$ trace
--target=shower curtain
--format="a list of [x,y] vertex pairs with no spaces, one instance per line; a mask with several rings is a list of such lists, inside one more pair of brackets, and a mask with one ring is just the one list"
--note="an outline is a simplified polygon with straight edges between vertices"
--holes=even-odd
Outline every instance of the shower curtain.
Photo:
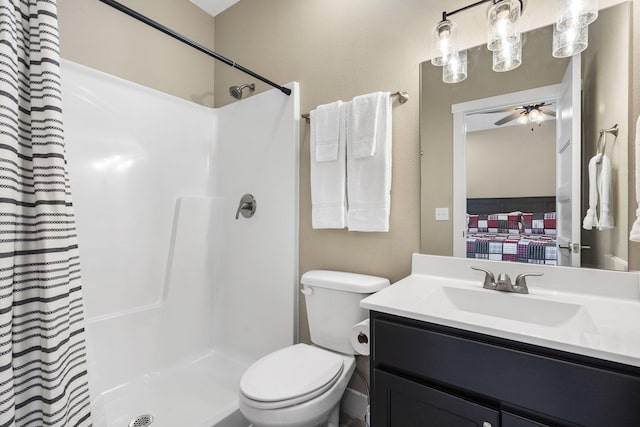
[[56,0],[0,0],[0,426],[91,426],[79,260],[73,211],[66,167],[62,121]]

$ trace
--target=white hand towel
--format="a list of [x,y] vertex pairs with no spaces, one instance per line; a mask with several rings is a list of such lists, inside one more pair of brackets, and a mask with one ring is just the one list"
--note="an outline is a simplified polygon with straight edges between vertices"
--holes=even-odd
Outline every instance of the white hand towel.
[[638,205],[636,212],[636,218],[632,226],[630,233],[630,240],[636,242],[640,242],[640,115],[637,120],[636,129],[635,145],[636,167],[636,172],[635,170],[636,178],[635,182],[636,190],[636,198]]
[[589,207],[583,221],[583,228],[586,230],[590,230],[595,227],[598,227],[597,207],[598,201],[597,171],[597,165],[601,157],[601,154],[597,154],[590,159],[588,168],[589,178]]
[[353,99],[347,120],[347,138],[351,154],[355,159],[374,156],[376,150],[378,125],[380,106],[383,94],[382,92],[376,92],[370,94],[358,96]]
[[[311,126],[315,128],[315,132],[311,134],[315,139],[315,160],[318,162],[333,161],[337,160],[339,152],[339,142],[341,130],[340,126],[341,100],[333,103],[318,106],[314,115]],[[344,128],[341,132],[344,133]]]
[[317,110],[310,111],[311,124],[310,153],[310,174],[312,209],[312,228],[317,229],[340,229],[346,227],[346,145],[345,137],[346,133],[344,103],[340,107],[338,127],[339,128],[338,149],[336,159],[332,161],[318,161],[316,156],[317,140],[317,129],[315,124],[317,123]]
[[[610,193],[612,172],[611,167],[611,163],[607,155],[599,153],[592,157],[588,165],[589,175],[589,207],[583,221],[583,228],[587,230],[594,228],[601,230],[610,229],[614,227],[613,218],[610,211]],[[598,203],[600,208],[600,219],[597,217]]]
[[[349,147],[347,153],[347,182],[348,202],[347,223],[349,231],[374,232],[389,232],[390,197],[392,164],[392,122],[391,105],[389,93],[387,92],[382,95],[377,114],[378,118],[376,130],[375,151],[371,157],[357,157]],[[348,147],[352,142],[348,139],[347,143]]]
[[612,169],[610,160],[606,154],[603,154],[599,169],[598,180],[598,190],[600,205],[600,218],[597,229],[602,230],[614,228],[613,216],[611,215],[610,206],[611,181],[612,177]]

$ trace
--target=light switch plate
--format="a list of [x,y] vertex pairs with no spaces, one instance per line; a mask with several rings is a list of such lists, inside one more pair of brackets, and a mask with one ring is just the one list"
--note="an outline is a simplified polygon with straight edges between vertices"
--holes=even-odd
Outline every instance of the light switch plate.
[[448,221],[449,219],[449,209],[447,208],[435,208],[435,217],[436,221]]

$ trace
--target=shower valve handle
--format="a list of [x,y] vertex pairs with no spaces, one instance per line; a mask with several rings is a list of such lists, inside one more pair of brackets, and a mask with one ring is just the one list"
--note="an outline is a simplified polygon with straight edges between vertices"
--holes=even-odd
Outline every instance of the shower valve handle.
[[235,219],[238,220],[241,213],[244,218],[250,218],[254,215],[257,208],[257,203],[254,197],[250,194],[244,194],[241,199],[238,207],[236,212]]

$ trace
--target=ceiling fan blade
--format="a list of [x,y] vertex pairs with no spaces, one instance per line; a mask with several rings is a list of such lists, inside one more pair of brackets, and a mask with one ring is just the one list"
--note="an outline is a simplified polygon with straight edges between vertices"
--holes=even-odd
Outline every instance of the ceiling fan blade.
[[547,115],[554,117],[556,116],[556,112],[554,111],[549,110],[541,108],[540,107],[539,111]]
[[486,114],[501,113],[512,112],[516,111],[517,108],[522,108],[520,107],[508,107],[510,108],[496,109],[497,110],[483,111],[482,111],[477,114]]
[[519,112],[515,112],[501,119],[494,123],[496,126],[500,126],[521,116],[521,113]]

